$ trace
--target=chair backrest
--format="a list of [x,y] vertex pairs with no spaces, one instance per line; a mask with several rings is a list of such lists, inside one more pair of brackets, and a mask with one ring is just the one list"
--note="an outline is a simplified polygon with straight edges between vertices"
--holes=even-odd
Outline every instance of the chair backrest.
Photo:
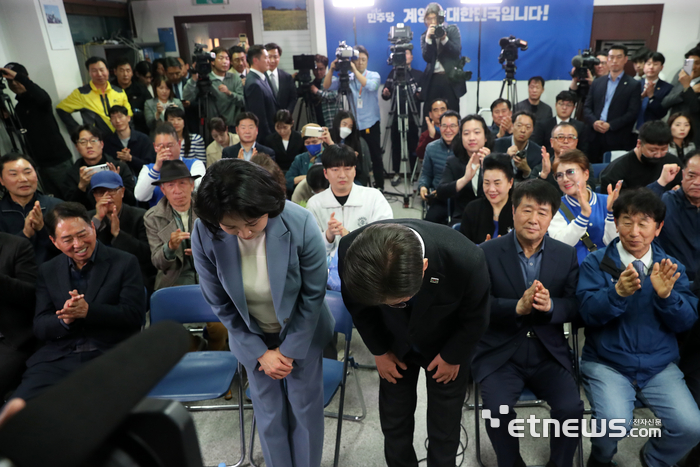
[[612,162],[618,158],[628,153],[630,151],[622,150],[613,150],[615,151],[611,151],[610,163],[611,162]]
[[593,173],[591,174],[593,179],[597,180],[600,176],[601,172],[610,164],[606,163],[593,163],[595,164],[591,164],[591,166]]
[[451,227],[455,230],[460,231],[461,227],[461,223],[456,223]]
[[326,292],[326,301],[335,320],[335,332],[344,334],[347,341],[351,341],[353,326],[352,318],[343,301],[342,294],[336,291],[328,290]]
[[203,296],[199,285],[184,285],[165,288],[156,291],[151,297],[151,323],[155,323],[163,320],[172,320],[181,323],[210,322],[215,322],[219,321],[218,317],[213,313],[212,309]]

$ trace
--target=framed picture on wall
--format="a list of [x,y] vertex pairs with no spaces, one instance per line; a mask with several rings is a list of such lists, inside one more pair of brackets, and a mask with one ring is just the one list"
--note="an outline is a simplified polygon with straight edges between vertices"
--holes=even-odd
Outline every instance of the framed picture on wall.
[[192,0],[193,5],[220,5],[229,4],[229,0]]
[[308,30],[307,6],[306,0],[262,0],[263,28],[266,31],[295,30]]

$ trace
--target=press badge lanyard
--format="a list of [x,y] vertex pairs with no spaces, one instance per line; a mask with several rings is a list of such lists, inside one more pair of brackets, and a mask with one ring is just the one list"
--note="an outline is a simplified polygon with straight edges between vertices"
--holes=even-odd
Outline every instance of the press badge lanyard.
[[[358,109],[362,109],[363,107],[362,95],[363,87],[364,87],[361,83],[361,86],[359,90],[359,95],[357,101],[357,107]],[[361,74],[364,76],[365,78],[367,73],[368,75],[368,70],[365,70],[365,72]],[[358,81],[356,80],[356,82],[360,82]]]

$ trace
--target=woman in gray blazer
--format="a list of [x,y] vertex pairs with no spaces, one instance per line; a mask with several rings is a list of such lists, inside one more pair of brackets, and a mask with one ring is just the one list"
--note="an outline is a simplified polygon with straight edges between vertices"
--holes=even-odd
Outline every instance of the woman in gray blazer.
[[145,101],[144,113],[147,125],[153,133],[158,122],[165,121],[164,117],[165,111],[168,107],[175,106],[180,108],[184,111],[183,105],[181,101],[174,97],[174,93],[165,76],[157,75],[153,80],[153,89],[156,96],[152,99]]
[[216,163],[216,170],[209,170],[199,186],[195,207],[198,217],[192,233],[192,250],[204,297],[229,331],[229,347],[246,368],[265,462],[276,467],[320,466],[324,432],[323,409],[322,350],[331,339],[334,320],[325,301],[327,271],[324,242],[313,216],[303,208],[285,200],[283,188],[265,169],[245,160],[225,159]]

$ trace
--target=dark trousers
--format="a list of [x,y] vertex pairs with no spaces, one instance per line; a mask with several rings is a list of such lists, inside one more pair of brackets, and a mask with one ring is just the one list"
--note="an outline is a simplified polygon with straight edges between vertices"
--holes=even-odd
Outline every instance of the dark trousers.
[[14,393],[12,397],[18,397],[27,400],[34,398],[50,387],[59,382],[69,375],[83,364],[100,356],[102,352],[97,350],[88,352],[72,353],[53,361],[37,363],[27,369],[23,375],[21,384]]
[[[414,120],[413,115],[408,115],[408,126],[406,130],[407,154],[410,164],[407,170],[409,176],[411,175],[416,159],[416,153],[415,153],[419,138],[419,133]],[[399,120],[398,115],[395,115],[391,130],[392,152],[392,158],[393,170],[396,175],[401,173],[401,135],[398,126]]]
[[384,188],[384,169],[382,155],[380,131],[381,133],[380,121],[378,121],[367,130],[361,130],[360,133],[367,143],[370,151],[370,155],[372,163],[372,167],[376,188]]
[[[551,418],[558,420],[561,427],[567,419],[581,420],[583,413],[583,404],[579,395],[579,390],[572,373],[563,367],[551,354],[538,339],[526,338],[510,360],[497,370],[486,377],[480,384],[484,409],[490,409],[492,418],[501,420],[499,428],[492,428],[490,421],[485,421],[487,432],[496,453],[499,467],[524,467],[525,465],[520,455],[518,438],[512,437],[508,434],[508,423],[517,417],[513,408],[525,385],[539,398],[546,401],[551,408]],[[578,442],[578,437],[566,437],[560,432],[559,438],[550,433],[550,462],[547,466],[558,467],[571,467]],[[498,409],[500,405],[506,405],[511,409],[503,416]],[[538,424],[540,431],[543,425]]]
[[26,360],[31,356],[31,352],[16,349],[6,344],[3,338],[0,338],[0,405],[4,401],[4,397],[8,391],[14,388],[20,383],[22,375],[26,368]]
[[427,212],[425,218],[425,220],[430,222],[442,224],[447,224],[449,215],[447,202],[435,198],[430,200]]
[[423,117],[421,125],[421,131],[425,131],[427,128],[427,124],[424,118],[429,117],[430,107],[430,103],[435,99],[440,98],[446,101],[448,110],[453,110],[459,113],[460,109],[459,99],[453,89],[452,83],[448,80],[447,75],[438,73],[439,74],[433,74],[430,80],[430,84],[428,89],[423,91],[424,96],[423,100],[424,104],[423,111]]
[[[400,371],[403,377],[394,384],[380,378],[379,407],[381,427],[385,438],[385,456],[388,467],[418,467],[418,462],[413,446],[414,424],[414,416],[417,400],[416,387],[421,367],[426,368],[431,362],[427,359],[412,352],[402,359],[408,368]],[[465,399],[468,382],[468,368],[462,364],[456,380],[446,384],[438,383],[432,378],[436,370],[426,372],[428,404],[427,413],[427,429],[429,441],[427,459],[427,467],[454,467],[460,438],[460,424],[462,412],[462,405]]]

